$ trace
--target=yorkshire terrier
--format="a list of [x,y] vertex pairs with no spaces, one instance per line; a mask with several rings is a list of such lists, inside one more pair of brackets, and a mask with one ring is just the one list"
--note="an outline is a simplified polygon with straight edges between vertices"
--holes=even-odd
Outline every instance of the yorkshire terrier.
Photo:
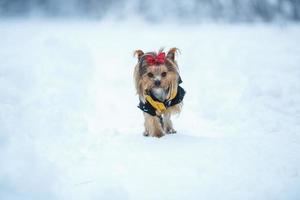
[[173,127],[171,119],[172,114],[180,113],[183,103],[182,103],[185,93],[184,89],[178,85],[182,82],[179,72],[179,69],[175,57],[179,50],[176,48],[171,48],[167,53],[163,52],[163,48],[159,50],[158,53],[154,52],[149,52],[145,53],[141,50],[135,50],[134,55],[138,58],[138,62],[135,67],[134,76],[136,90],[140,100],[139,107],[143,112],[145,120],[144,125],[145,127],[144,136],[162,137],[166,134],[173,134],[177,132]]

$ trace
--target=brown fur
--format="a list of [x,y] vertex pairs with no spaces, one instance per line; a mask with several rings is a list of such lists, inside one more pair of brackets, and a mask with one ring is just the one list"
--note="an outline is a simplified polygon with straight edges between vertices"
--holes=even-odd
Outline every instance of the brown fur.
[[[178,92],[177,91],[179,75],[179,70],[175,59],[175,55],[180,51],[176,48],[172,48],[167,52],[165,63],[160,65],[155,65],[149,66],[145,59],[147,55],[151,55],[155,56],[158,54],[155,52],[151,52],[145,53],[141,50],[136,50],[133,55],[138,57],[138,62],[135,67],[134,74],[135,85],[137,93],[141,101],[146,102],[145,97],[153,88],[158,88],[154,84],[154,78],[147,75],[150,73],[155,77],[160,77],[160,84],[159,89],[162,89],[164,91],[169,91],[164,98],[169,99],[172,91]],[[163,117],[163,122],[164,126],[163,128],[157,116],[152,116],[144,112],[145,124],[145,130],[144,135],[147,136],[161,137],[165,134],[176,133],[173,127],[171,119],[170,119],[172,114],[180,113],[182,105],[182,103],[173,106],[168,108],[162,113],[158,113],[156,114]],[[166,71],[166,75],[164,78],[161,74]],[[162,52],[164,49],[160,49],[158,53]]]

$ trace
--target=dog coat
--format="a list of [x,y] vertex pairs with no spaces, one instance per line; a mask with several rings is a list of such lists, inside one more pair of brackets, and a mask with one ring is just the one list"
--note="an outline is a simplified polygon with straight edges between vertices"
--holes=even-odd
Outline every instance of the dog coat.
[[[185,90],[181,87],[178,85],[177,92],[176,94],[172,94],[170,95],[171,97],[163,102],[159,100],[152,94],[146,95],[146,101],[145,103],[141,101],[140,102],[138,106],[142,111],[147,113],[153,116],[156,116],[156,111],[159,111],[160,113],[164,111],[168,108],[175,105],[179,104],[183,99],[185,95]],[[182,82],[181,79],[179,83],[179,84]]]

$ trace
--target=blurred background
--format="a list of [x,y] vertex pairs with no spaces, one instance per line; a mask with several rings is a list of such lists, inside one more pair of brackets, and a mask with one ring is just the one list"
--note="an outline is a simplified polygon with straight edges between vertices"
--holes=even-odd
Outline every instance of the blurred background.
[[100,19],[107,17],[112,17],[121,20],[132,17],[136,17],[144,19],[148,21],[159,21],[170,20],[182,22],[222,21],[231,22],[249,22],[262,21],[266,22],[283,21],[300,21],[300,0],[187,0],[189,1],[173,0],[156,1],[150,0],[63,0],[0,0],[0,13],[1,17],[31,17],[35,16],[44,17],[74,17]]

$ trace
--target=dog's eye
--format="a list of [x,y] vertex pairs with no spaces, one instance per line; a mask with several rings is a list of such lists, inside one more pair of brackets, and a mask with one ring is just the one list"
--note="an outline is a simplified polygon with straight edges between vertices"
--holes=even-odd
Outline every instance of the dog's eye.
[[168,74],[165,72],[164,72],[160,75],[163,77],[164,77]]
[[146,74],[148,75],[148,77],[152,78],[153,76],[153,74],[151,73]]

